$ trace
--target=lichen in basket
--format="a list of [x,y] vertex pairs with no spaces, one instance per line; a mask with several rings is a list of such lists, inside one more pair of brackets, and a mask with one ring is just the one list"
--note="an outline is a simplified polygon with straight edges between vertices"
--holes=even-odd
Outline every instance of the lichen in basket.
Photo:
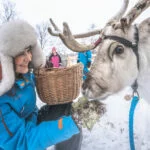
[[105,105],[97,100],[88,101],[88,99],[87,98],[83,96],[84,97],[80,97],[77,102],[72,103],[72,113],[73,117],[78,125],[81,127],[86,128],[91,131],[94,126],[100,119],[105,112],[106,112]]

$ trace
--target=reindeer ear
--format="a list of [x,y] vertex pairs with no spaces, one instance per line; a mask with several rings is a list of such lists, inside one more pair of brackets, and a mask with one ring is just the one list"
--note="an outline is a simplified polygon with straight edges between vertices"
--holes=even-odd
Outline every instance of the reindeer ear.
[[138,27],[140,35],[140,40],[142,44],[143,42],[143,46],[145,43],[149,43],[150,39],[150,35],[149,37],[150,31],[150,18],[146,18],[148,19],[143,20],[139,25]]
[[120,20],[116,22],[117,21],[113,21],[109,24],[106,24],[111,26],[113,26],[111,27],[115,30],[118,29],[122,29],[124,32],[126,27],[127,28],[128,27],[127,18],[121,18]]
[[125,32],[125,28],[127,28],[128,27],[127,20],[126,18],[122,18],[117,22],[113,22],[110,24],[113,28],[113,29],[117,30],[115,29],[122,29],[123,31],[124,32]]

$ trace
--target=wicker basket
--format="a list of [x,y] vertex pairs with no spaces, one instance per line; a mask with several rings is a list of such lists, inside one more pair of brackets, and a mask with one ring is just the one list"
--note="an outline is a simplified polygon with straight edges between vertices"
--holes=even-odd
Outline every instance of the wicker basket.
[[82,80],[82,71],[83,67],[82,64],[78,64],[71,67],[65,68],[50,69],[42,68],[35,71],[36,84],[37,92],[40,98],[43,102],[48,104],[51,105],[61,104],[70,102],[74,100],[79,95],[80,91],[81,84]]

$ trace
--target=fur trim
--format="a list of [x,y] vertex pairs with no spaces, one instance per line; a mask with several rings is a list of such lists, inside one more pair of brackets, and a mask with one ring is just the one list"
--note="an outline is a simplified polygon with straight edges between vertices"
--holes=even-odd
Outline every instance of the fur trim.
[[37,43],[32,49],[32,63],[34,68],[42,67],[45,66],[46,62],[46,57],[41,49],[38,45]]
[[0,96],[4,94],[6,92],[11,89],[15,81],[15,76],[14,72],[13,59],[9,56],[7,56],[0,54],[0,59],[2,67],[2,79],[0,83]]
[[[35,31],[33,27],[26,22],[21,20],[15,20],[2,25],[0,29],[0,53],[1,53],[7,56],[14,57],[21,53],[29,46],[31,46],[32,47],[34,52],[33,55],[33,59],[38,59],[39,61],[38,63],[37,60],[33,60],[33,64],[34,66],[38,67],[42,65],[44,66],[45,64],[45,59],[42,51],[40,47],[37,42],[37,36]],[[36,63],[35,65],[34,63],[35,61]],[[39,57],[36,57],[37,56]]]
[[14,20],[16,21],[11,21],[2,25],[0,28],[0,59],[2,66],[2,80],[0,84],[0,96],[9,90],[10,90],[15,81],[15,74],[13,66],[13,58],[22,53],[27,47],[31,46],[32,50],[31,50],[33,58],[32,59],[32,63],[35,68],[40,67],[45,65],[46,59],[42,50],[38,44],[37,40],[37,36],[35,31],[33,27],[26,22],[21,20]]

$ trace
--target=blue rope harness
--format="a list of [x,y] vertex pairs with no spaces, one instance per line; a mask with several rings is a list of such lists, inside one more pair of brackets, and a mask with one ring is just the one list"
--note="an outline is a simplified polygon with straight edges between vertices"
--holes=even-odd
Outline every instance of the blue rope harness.
[[129,113],[129,134],[130,148],[131,150],[135,150],[134,137],[134,132],[133,128],[134,122],[134,111],[139,100],[139,97],[138,96],[134,96],[132,99],[132,100]]

